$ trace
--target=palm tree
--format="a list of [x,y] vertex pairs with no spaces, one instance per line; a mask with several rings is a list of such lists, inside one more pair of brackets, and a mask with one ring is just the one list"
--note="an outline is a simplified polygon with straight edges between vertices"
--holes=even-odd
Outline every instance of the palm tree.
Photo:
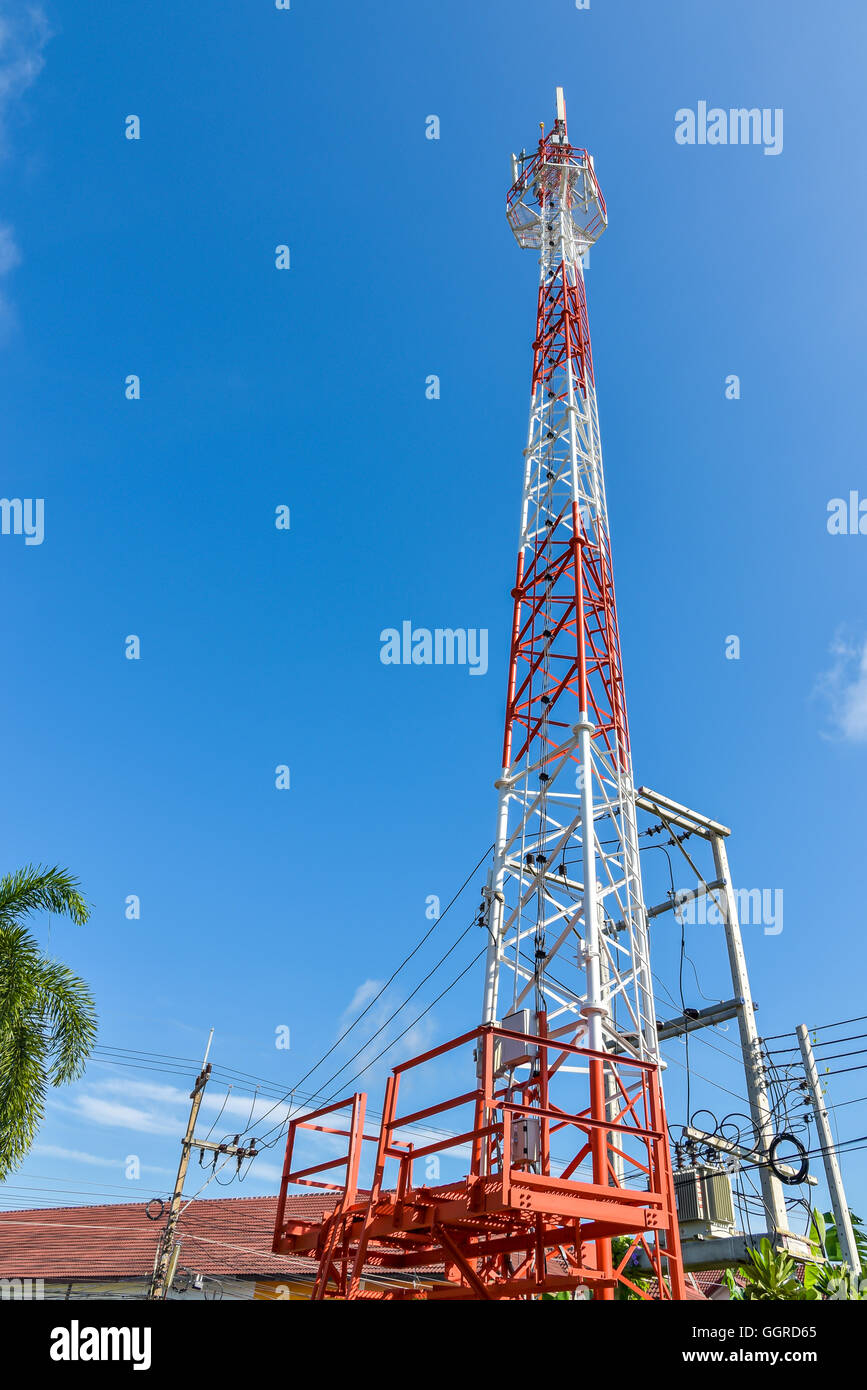
[[79,1077],[96,1038],[97,1021],[93,997],[87,985],[64,965],[46,956],[23,924],[32,913],[44,911],[69,918],[78,925],[87,922],[90,910],[79,889],[78,880],[61,868],[28,867],[0,877],[0,1181],[22,1161],[33,1142],[44,1112],[47,1087],[63,1085]]

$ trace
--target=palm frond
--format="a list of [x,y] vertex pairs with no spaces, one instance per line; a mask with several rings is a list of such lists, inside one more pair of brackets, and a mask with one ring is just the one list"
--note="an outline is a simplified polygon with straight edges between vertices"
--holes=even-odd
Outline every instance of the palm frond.
[[97,1036],[97,1015],[93,997],[88,986],[61,962],[43,961],[40,965],[37,982],[39,1009],[45,1031],[46,1054],[50,1059],[48,1079],[55,1086],[77,1079],[82,1073]]
[[47,867],[30,865],[0,878],[0,925],[19,922],[32,912],[43,911],[68,917],[79,926],[89,919],[90,909],[80,890],[78,879],[60,866]]
[[46,1084],[45,1063],[45,1036],[39,1012],[38,989],[33,972],[39,965],[39,953],[34,941],[24,929],[19,927],[2,927],[0,931],[0,1179],[4,1179],[27,1153],[43,1115]]
[[97,1019],[93,997],[87,985],[62,963],[47,959],[22,921],[31,912],[48,911],[82,924],[89,918],[89,908],[74,877],[62,868],[28,867],[0,878],[0,1181],[26,1157],[42,1120],[47,1088],[68,1082],[81,1075],[96,1038]]

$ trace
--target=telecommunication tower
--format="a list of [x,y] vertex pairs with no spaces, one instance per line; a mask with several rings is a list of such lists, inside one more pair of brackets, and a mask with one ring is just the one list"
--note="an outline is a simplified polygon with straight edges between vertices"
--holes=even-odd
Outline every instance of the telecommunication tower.
[[557,90],[557,121],[531,160],[521,160],[508,200],[508,218],[519,245],[539,250],[540,279],[514,603],[509,677],[494,865],[489,883],[490,927],[483,1020],[492,1023],[506,1008],[547,1007],[549,1021],[597,1051],[613,1045],[635,1056],[658,1060],[632,777],[599,426],[582,259],[606,228],[606,209],[589,153],[569,146],[562,92]]
[[[506,214],[519,245],[539,252],[539,283],[503,748],[497,781],[498,805],[494,861],[484,892],[482,923],[488,939],[481,1027],[396,1068],[388,1082],[380,1130],[365,1133],[365,1097],[359,1094],[290,1122],[274,1249],[318,1257],[317,1298],[531,1299],[555,1291],[589,1289],[597,1299],[612,1299],[619,1284],[653,1299],[683,1298],[684,1285],[659,1064],[598,414],[582,261],[606,227],[607,214],[590,154],[569,143],[562,90],[558,89],[555,123],[531,156],[515,157]],[[402,1114],[398,1099],[402,1078],[445,1057],[470,1080],[458,1096]],[[347,1154],[319,1165],[295,1168],[296,1136],[303,1128],[345,1137]],[[284,1196],[295,1183],[331,1190],[331,1206],[318,1220],[286,1221]],[[418,1172],[432,1156],[464,1168],[453,1181],[420,1185]],[[369,1279],[375,1269],[413,1271],[421,1282],[411,1293]],[[430,1144],[408,1142],[407,1128],[445,1119],[453,1132],[432,1131]],[[358,1188],[364,1143],[376,1146],[370,1191]],[[341,1182],[325,1181],[326,1170],[343,1169]]]

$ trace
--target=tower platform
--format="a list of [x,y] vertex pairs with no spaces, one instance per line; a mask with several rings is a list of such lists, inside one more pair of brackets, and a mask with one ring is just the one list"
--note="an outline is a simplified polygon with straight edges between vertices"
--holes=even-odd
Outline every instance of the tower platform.
[[[612,1299],[618,1287],[648,1299],[648,1273],[657,1299],[680,1299],[684,1291],[665,1119],[655,1063],[590,1051],[544,1034],[544,1016],[537,1035],[485,1025],[396,1068],[388,1081],[379,1131],[365,1131],[366,1097],[360,1093],[290,1121],[273,1251],[317,1256],[320,1264],[313,1299],[535,1300],[544,1295],[587,1289],[596,1299]],[[462,1051],[474,1086],[456,1097],[397,1113],[402,1079],[417,1097],[429,1090],[417,1068],[436,1071],[439,1058]],[[285,1218],[286,1194],[295,1184],[339,1193],[337,1204],[317,1221]],[[416,1273],[416,1289],[361,1287],[362,1268]],[[299,1168],[294,1161],[302,1130],[327,1137],[332,1155]],[[589,1102],[580,1111],[558,1103],[577,1090],[586,1093],[588,1083],[608,1096],[606,1120],[593,1119]],[[458,1169],[455,1180],[418,1183],[420,1171],[436,1174],[444,1162]],[[369,1190],[359,1186],[365,1144],[372,1145],[373,1170]],[[345,1152],[332,1156],[335,1137],[346,1141]],[[431,1127],[448,1114],[450,1132]]]

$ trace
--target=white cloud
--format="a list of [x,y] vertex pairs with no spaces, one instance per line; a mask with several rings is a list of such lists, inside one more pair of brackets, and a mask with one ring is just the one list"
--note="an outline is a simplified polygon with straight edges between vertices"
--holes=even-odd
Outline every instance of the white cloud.
[[15,241],[12,229],[8,224],[0,224],[0,276],[7,274],[19,264],[21,260],[20,252]]
[[[21,256],[11,227],[7,224],[0,224],[0,281],[21,262]],[[0,282],[0,339],[5,338],[14,323],[14,312],[4,288]]]
[[[8,153],[8,125],[11,112],[22,96],[35,81],[44,66],[43,50],[52,35],[44,12],[39,4],[23,3],[19,0],[0,0],[0,159]],[[7,276],[22,260],[12,228],[4,223],[0,228],[0,278]],[[4,287],[0,283],[0,341],[5,340],[15,323],[14,310]]]
[[140,1133],[160,1134],[176,1136],[178,1132],[176,1122],[154,1114],[148,1111],[101,1098],[93,1095],[84,1094],[75,1097],[75,1108],[80,1117],[93,1123],[109,1127],[128,1129]]
[[52,34],[44,12],[40,5],[23,3],[19,0],[0,0],[0,155],[7,152],[7,126],[9,114],[13,106],[32,85],[43,69],[44,61],[43,51]]
[[351,1000],[341,1015],[341,1023],[347,1022],[358,1011],[367,1005],[377,994],[382,987],[383,982],[375,979],[367,979],[357,988]]
[[[245,1125],[252,1112],[253,1123],[266,1115],[275,1123],[289,1115],[289,1105],[266,1096],[234,1095],[224,1086],[212,1081],[202,1098],[201,1112],[215,1111],[229,1117],[243,1118]],[[189,1106],[189,1092],[164,1084],[118,1078],[109,1078],[96,1084],[93,1089],[104,1095],[120,1094],[128,1099],[145,1102],[153,1102],[162,1109],[164,1118],[168,1119],[164,1108],[168,1106],[181,1106],[185,1115]]]
[[[189,1092],[174,1086],[145,1080],[108,1077],[75,1092],[71,1104],[52,1098],[51,1107],[104,1127],[126,1129],[143,1134],[181,1136],[189,1109]],[[284,1122],[290,1112],[289,1104],[265,1096],[233,1095],[213,1082],[202,1097],[201,1113],[207,1133],[211,1115],[216,1124],[211,1139],[219,1143],[226,1134],[242,1131],[248,1134],[248,1125],[253,1128],[263,1119],[268,1128]],[[303,1113],[296,1107],[292,1113]]]
[[124,1078],[108,1078],[95,1084],[94,1089],[107,1094],[117,1093],[139,1100],[147,1100],[167,1104],[189,1103],[189,1092],[169,1085],[138,1080],[131,1080]]
[[818,692],[827,704],[835,736],[851,742],[867,742],[867,639],[849,643],[838,636],[830,649],[835,659],[830,669],[820,677],[817,687]]
[[[243,1183],[256,1183],[267,1185],[269,1192],[279,1185],[282,1177],[282,1166],[265,1163],[258,1157],[250,1163],[244,1163],[242,1171],[247,1172]],[[236,1196],[244,1194],[243,1189],[233,1189],[228,1195]]]
[[[67,1162],[110,1169],[116,1172],[122,1171],[126,1162],[126,1158],[107,1158],[57,1145],[36,1143],[33,1148],[33,1152],[49,1157],[61,1159]],[[151,1165],[141,1164],[141,1172],[163,1175],[172,1175],[173,1169]]]

